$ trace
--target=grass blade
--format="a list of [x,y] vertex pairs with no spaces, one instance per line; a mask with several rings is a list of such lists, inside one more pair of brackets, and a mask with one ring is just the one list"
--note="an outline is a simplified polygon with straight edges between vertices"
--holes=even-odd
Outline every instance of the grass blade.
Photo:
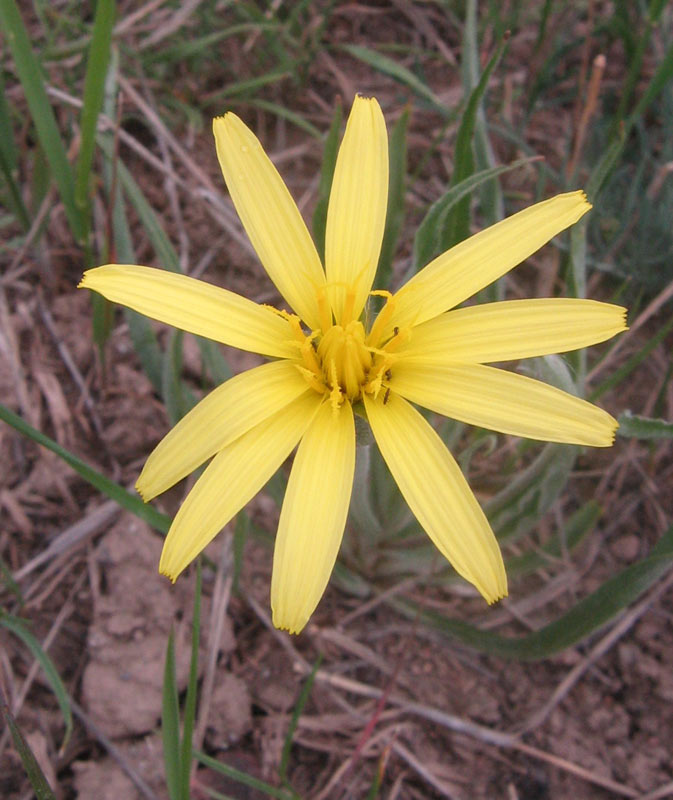
[[171,523],[170,517],[162,514],[122,487],[110,480],[53,440],[30,425],[25,420],[0,403],[0,419],[12,426],[20,433],[55,453],[82,477],[97,489],[162,533],[167,533]]
[[192,643],[189,678],[185,703],[182,741],[180,751],[180,797],[184,800],[190,800],[190,776],[193,753],[193,733],[196,710],[200,629],[201,596],[202,586],[202,572],[201,561],[199,557],[196,564],[197,568],[196,576],[192,628]]
[[46,92],[41,68],[32,48],[30,40],[15,0],[0,0],[0,25],[5,33],[5,40],[12,54],[19,79],[22,85],[39,140],[48,160],[49,165],[61,197],[72,234],[78,242],[83,243],[84,237],[84,227],[82,218],[75,203],[73,172],[67,158],[66,151],[50,104]]
[[110,46],[115,13],[115,0],[97,0],[91,42],[89,48],[83,94],[83,102],[80,120],[80,148],[75,170],[74,200],[81,219],[87,230],[89,221],[89,179],[93,158],[98,117],[102,107],[107,70],[110,57]]
[[22,734],[13,716],[6,705],[2,703],[2,714],[10,731],[14,745],[20,757],[37,800],[56,800],[56,797],[48,783],[44,774],[28,743]]
[[414,272],[416,272],[442,251],[441,233],[446,225],[445,220],[453,207],[480,185],[501,175],[537,160],[537,156],[517,160],[509,165],[490,168],[474,173],[457,184],[451,186],[446,193],[431,206],[419,227],[414,239]]
[[[451,180],[451,186],[456,186],[474,173],[475,165],[473,147],[473,141],[478,112],[491,75],[503,54],[508,40],[503,39],[486,65],[476,86],[470,94],[457,134],[454,159],[454,170]],[[447,249],[468,237],[470,233],[470,199],[465,195],[455,206],[447,217],[441,237],[442,251]]]
[[319,255],[323,264],[325,257],[325,236],[328,204],[336,162],[342,118],[342,109],[341,102],[338,98],[333,117],[325,142],[318,193],[318,198],[313,217],[313,228],[314,238]]
[[392,265],[397,241],[402,228],[405,212],[407,160],[407,131],[410,114],[410,110],[408,106],[402,114],[393,128],[390,136],[389,149],[389,186],[388,201],[384,233],[374,287],[380,289],[389,289],[392,271]]
[[180,800],[180,754],[179,705],[176,672],[174,633],[172,629],[168,638],[165,661],[162,700],[162,736],[166,783],[168,789],[170,800]]
[[346,44],[341,47],[352,56],[396,80],[410,89],[420,97],[430,104],[440,113],[444,116],[448,116],[447,110],[440,100],[429,87],[405,67],[388,57],[366,47]]
[[264,793],[268,796],[280,800],[295,800],[296,795],[288,793],[287,790],[279,788],[267,783],[229,765],[222,763],[200,751],[195,751],[194,756],[200,763],[244,785]]
[[502,657],[524,660],[540,660],[560,652],[578,643],[602,627],[634,601],[670,570],[673,563],[673,525],[661,538],[648,557],[626,568],[614,577],[604,582],[598,589],[575,605],[565,614],[537,631],[522,637],[510,637],[499,635],[491,631],[483,631],[465,622],[444,617],[436,612],[419,610],[416,605],[405,600],[392,599],[387,601],[406,616],[414,618],[419,615],[422,622],[449,637],[457,639],[477,650]]
[[301,715],[311,692],[316,675],[322,661],[322,654],[319,654],[313,667],[303,686],[299,697],[293,712],[284,742],[279,769],[280,783],[287,784],[287,768],[289,760],[294,733]]
[[4,76],[0,71],[0,169],[4,175],[9,192],[7,203],[26,232],[30,227],[30,217],[24,204],[22,195],[15,178],[18,174],[18,162],[13,133],[9,108],[6,95]]
[[12,633],[24,643],[41,667],[58,703],[65,725],[65,733],[62,748],[66,745],[70,738],[73,728],[73,721],[69,698],[65,687],[55,666],[34,635],[27,629],[22,621],[0,609],[0,624]]

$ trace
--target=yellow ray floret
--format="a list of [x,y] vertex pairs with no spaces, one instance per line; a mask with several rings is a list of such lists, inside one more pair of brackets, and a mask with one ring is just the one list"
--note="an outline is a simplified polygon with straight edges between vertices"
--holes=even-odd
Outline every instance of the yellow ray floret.
[[451,418],[503,433],[548,441],[596,446],[611,446],[619,423],[605,411],[586,401],[534,379],[492,367],[478,364],[460,364],[437,367],[401,361],[395,370],[390,383],[392,389],[413,402]]
[[235,293],[183,275],[142,266],[130,265],[105,265],[85,272],[78,288],[93,289],[111,301],[119,303],[147,316],[189,332],[241,349],[273,357],[287,357],[295,354],[290,342],[291,336],[288,322],[273,311]]
[[320,399],[313,393],[307,392],[300,398],[238,438],[218,453],[188,495],[173,521],[165,542],[159,566],[160,572],[175,581],[180,573],[210,542],[222,528],[267,482],[287,457],[305,432],[320,404]]
[[599,343],[626,329],[624,308],[611,304],[582,299],[565,298],[504,301],[465,307],[445,313],[413,328],[413,336],[401,354],[405,360],[414,360],[432,364],[483,363],[506,361],[565,352]]
[[337,159],[329,201],[326,228],[325,250],[326,274],[336,321],[343,326],[360,316],[372,284],[377,266],[384,232],[388,189],[388,151],[385,121],[378,103],[372,98],[356,97]]
[[507,595],[507,582],[500,549],[486,518],[455,461],[435,431],[416,410],[392,392],[386,403],[365,398],[366,411],[377,444],[408,505],[436,546],[462,576],[475,585],[490,604]]
[[325,283],[325,276],[314,244],[298,209],[278,172],[264,151],[258,139],[236,115],[231,112],[214,120],[213,129],[219,162],[233,202],[249,237],[262,263],[281,294],[299,316],[312,328],[320,325],[315,290]]
[[291,472],[281,513],[275,547],[271,591],[271,601],[274,624],[296,634],[303,628],[322,596],[333,568],[342,538],[352,489],[355,460],[355,435],[353,413],[350,404],[344,402],[336,411],[326,402],[318,411],[300,445]]
[[396,293],[396,308],[391,325],[420,324],[454,307],[490,284],[526,259],[559,233],[580,219],[592,207],[581,190],[560,195],[529,207],[464,240],[438,257],[425,267]]

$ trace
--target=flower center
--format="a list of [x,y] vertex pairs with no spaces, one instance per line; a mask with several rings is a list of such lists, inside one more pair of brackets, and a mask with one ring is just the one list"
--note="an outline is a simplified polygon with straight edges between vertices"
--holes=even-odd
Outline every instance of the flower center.
[[397,358],[396,352],[408,339],[409,331],[394,327],[391,336],[389,321],[393,303],[392,295],[388,292],[376,291],[371,294],[386,296],[386,303],[368,334],[361,320],[351,320],[345,324],[332,324],[332,315],[327,304],[326,295],[324,291],[317,296],[324,328],[315,330],[307,334],[298,316],[282,311],[276,312],[288,321],[292,330],[299,357],[296,366],[311,387],[320,394],[328,396],[333,407],[337,409],[346,401],[354,403],[360,400],[365,393],[377,396],[383,390],[385,404],[390,390],[391,369]]
[[345,327],[334,325],[328,329],[319,342],[317,352],[321,367],[324,382],[334,391],[338,388],[339,392],[352,402],[360,397],[363,385],[366,381],[372,364],[372,355],[365,345],[365,332],[363,324],[359,321],[351,321]]

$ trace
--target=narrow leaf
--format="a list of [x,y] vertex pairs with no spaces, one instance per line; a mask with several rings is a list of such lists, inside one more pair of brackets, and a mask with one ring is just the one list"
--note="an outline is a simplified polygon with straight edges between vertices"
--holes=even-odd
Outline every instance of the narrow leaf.
[[192,739],[196,712],[198,669],[198,663],[200,636],[202,577],[201,558],[198,558],[196,564],[197,568],[196,575],[192,624],[192,641],[189,676],[185,704],[182,740],[180,750],[180,787],[182,800],[190,800],[190,778],[193,749]]
[[440,100],[428,86],[405,67],[388,57],[363,46],[346,44],[342,46],[344,50],[354,57],[396,80],[410,89],[433,106],[438,112],[447,117],[447,110]]
[[67,218],[73,235],[78,242],[82,242],[84,229],[81,217],[75,203],[73,174],[52,108],[49,102],[40,65],[33,51],[30,40],[15,0],[1,0],[0,5],[0,26],[5,33],[5,40],[12,54],[19,79],[22,85],[38,138],[46,156],[64,206]]
[[265,793],[270,797],[280,800],[293,800],[296,796],[283,789],[274,786],[252,776],[247,773],[223,763],[199,751],[195,751],[194,756],[200,763],[231,779],[235,780],[244,785]]
[[89,211],[89,179],[93,158],[98,117],[103,103],[106,76],[110,55],[110,47],[115,11],[115,0],[97,0],[91,42],[89,47],[83,93],[83,102],[80,121],[80,149],[75,171],[75,202],[82,220],[88,227]]
[[0,419],[12,426],[20,433],[55,453],[82,477],[97,489],[162,533],[167,533],[171,521],[169,517],[157,511],[151,506],[147,505],[138,497],[132,494],[97,471],[53,440],[30,425],[25,420],[0,403]]
[[166,783],[171,800],[180,800],[180,758],[179,705],[176,672],[174,633],[172,629],[168,638],[164,669],[164,674],[162,700],[162,736]]
[[389,149],[389,186],[388,201],[384,234],[374,287],[380,289],[389,289],[395,250],[404,219],[405,205],[407,161],[407,133],[410,111],[408,106],[402,114],[393,128],[390,136]]
[[325,140],[320,179],[318,190],[318,197],[313,218],[313,232],[316,245],[321,260],[324,265],[325,251],[325,236],[327,213],[329,199],[337,157],[340,131],[342,118],[342,108],[340,99],[338,98],[330,127]]
[[10,731],[14,745],[20,757],[37,800],[57,800],[32,750],[20,730],[13,716],[6,705],[2,704],[2,714]]
[[489,168],[473,174],[463,180],[459,183],[451,186],[443,196],[433,203],[420,225],[414,239],[414,273],[442,252],[441,235],[446,226],[446,219],[452,208],[460,201],[485,182],[513,170],[536,161],[539,157],[528,157],[516,161],[509,165]]
[[619,418],[619,428],[617,432],[620,436],[627,438],[635,438],[643,440],[650,439],[668,439],[673,438],[673,422],[661,419],[655,419],[637,415],[633,415],[630,411],[626,411]]
[[437,612],[420,610],[415,604],[405,600],[393,599],[386,601],[406,616],[414,618],[418,615],[425,624],[451,638],[456,638],[474,649],[502,657],[524,660],[541,660],[577,644],[602,627],[637,599],[673,567],[673,525],[654,547],[648,557],[628,567],[614,577],[606,581],[595,591],[551,623],[532,633],[522,637],[509,637],[482,630],[465,622],[444,617]]
[[62,748],[66,745],[70,738],[73,728],[72,714],[68,695],[65,687],[55,666],[38,641],[19,619],[1,609],[0,610],[0,624],[20,639],[24,643],[41,667],[58,703],[65,725],[65,733]]
[[[507,41],[503,39],[485,67],[478,83],[470,95],[457,134],[454,159],[454,170],[450,185],[455,186],[473,174],[474,170],[473,137],[479,109],[491,75],[503,54]],[[464,197],[459,201],[446,219],[446,224],[441,236],[441,248],[445,250],[469,236],[470,210],[469,197]]]

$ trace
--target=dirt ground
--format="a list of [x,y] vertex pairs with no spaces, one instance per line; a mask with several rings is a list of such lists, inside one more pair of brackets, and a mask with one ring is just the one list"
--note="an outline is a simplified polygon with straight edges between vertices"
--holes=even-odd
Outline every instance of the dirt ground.
[[[666,576],[609,626],[575,648],[541,662],[523,663],[481,655],[396,612],[383,595],[361,597],[332,583],[307,629],[297,638],[272,629],[268,609],[271,551],[263,536],[247,536],[238,587],[232,586],[233,530],[226,529],[207,550],[215,567],[205,568],[196,746],[224,763],[271,783],[277,783],[284,742],[302,686],[321,655],[309,702],[297,722],[287,774],[292,787],[304,798],[365,798],[379,773],[382,797],[532,800],[673,797],[673,575]],[[165,647],[170,629],[175,628],[178,682],[183,690],[188,676],[194,569],[173,585],[156,573],[162,536],[94,490],[54,455],[0,423],[0,557],[22,593],[20,605],[8,579],[0,582],[2,607],[22,617],[50,655],[74,702],[75,731],[63,747],[63,719],[40,669],[18,639],[0,627],[0,685],[58,798],[166,798],[160,724]],[[168,417],[133,349],[124,315],[116,309],[103,364],[91,337],[91,297],[75,289],[83,264],[57,205],[48,222],[48,235],[36,248],[3,250],[0,289],[0,401],[116,482],[131,488],[149,452],[169,428]],[[610,451],[583,453],[553,514],[591,496],[604,508],[595,530],[561,568],[512,584],[509,598],[492,611],[463,590],[436,592],[418,580],[405,592],[423,605],[510,635],[524,634],[550,621],[624,567],[643,558],[673,521],[673,444],[619,439]],[[225,195],[207,125],[204,132],[173,131],[188,160],[174,159],[168,179],[122,146],[122,154],[178,248],[184,235],[190,264],[207,263],[204,277],[262,302],[274,302],[273,288],[249,250],[213,220],[196,196],[207,180]],[[326,48],[312,66],[309,90],[283,90],[280,99],[301,110],[321,130],[328,129],[335,94],[350,98],[356,88],[379,97],[390,128],[409,97],[398,84],[345,55],[335,59]],[[246,115],[270,151],[308,219],[315,205],[321,144],[259,110]],[[673,418],[669,335],[619,389],[600,398],[608,412],[648,414],[663,390],[666,419]],[[399,250],[398,277],[404,271],[420,210],[441,194],[452,163],[448,143],[409,193],[409,211]],[[529,144],[552,164],[558,163],[572,129],[572,102],[556,111],[541,111],[529,124]],[[507,284],[511,296],[534,296],[558,282],[553,256],[544,251]],[[192,797],[265,798],[264,793],[201,766],[193,773]],[[0,734],[0,796],[12,800],[33,796],[5,729]],[[442,123],[431,110],[414,110],[409,140],[410,168],[416,167]],[[641,348],[670,314],[670,301],[630,336],[604,369],[613,371]],[[365,40],[372,20],[364,14],[336,14],[331,43]],[[443,47],[456,54],[457,35],[423,27],[433,16],[423,3],[414,34],[428,49]],[[279,510],[264,493],[248,507],[253,523],[273,536]],[[369,9],[394,40],[410,21],[396,4]],[[426,78],[444,100],[460,96],[460,81],[429,63]],[[201,355],[191,338],[185,338],[184,376],[200,394]],[[491,462],[480,456],[474,467],[485,487],[508,451],[503,439]],[[133,220],[138,263],[158,264],[141,224]],[[188,480],[159,500],[158,507],[172,515],[191,484]],[[532,32],[524,26],[512,36],[511,51],[523,64]],[[608,277],[592,273],[590,296],[608,300],[613,288]],[[518,172],[505,181],[509,191],[533,194],[534,179]],[[158,130],[146,122],[137,133],[151,152],[161,153]],[[503,140],[495,143],[502,164],[521,154]],[[249,357],[226,352],[235,372],[252,365]],[[512,67],[506,79],[520,86],[524,78]],[[205,178],[189,170],[191,160]],[[154,327],[164,342],[168,331]]]

